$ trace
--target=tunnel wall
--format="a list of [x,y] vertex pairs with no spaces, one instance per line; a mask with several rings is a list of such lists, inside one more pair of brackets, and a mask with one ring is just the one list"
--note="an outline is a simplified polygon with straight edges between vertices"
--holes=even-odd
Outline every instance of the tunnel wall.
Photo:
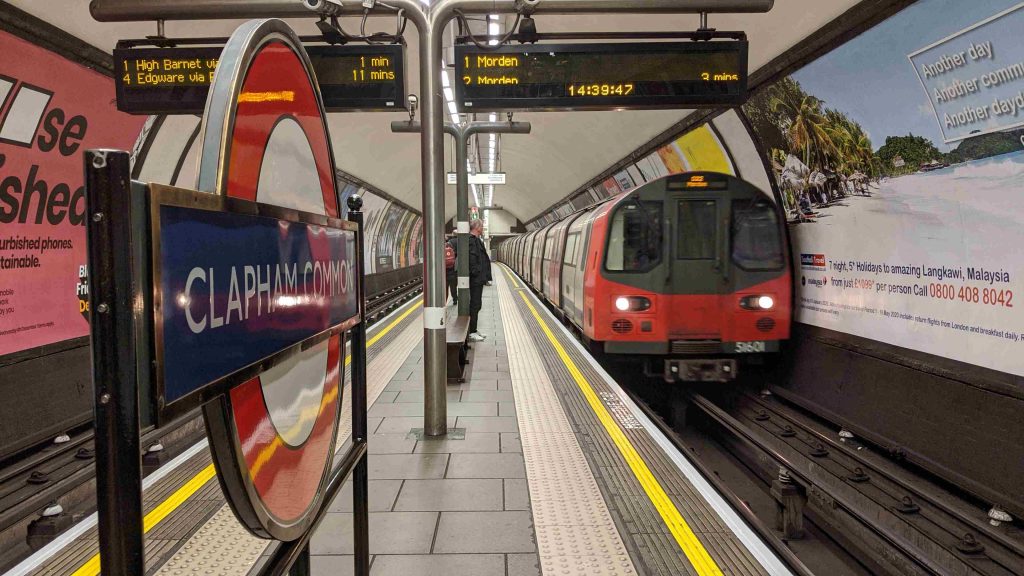
[[[109,55],[12,8],[0,7],[0,148],[0,350],[0,442],[0,459],[89,422],[92,414],[85,231],[82,152],[89,148],[131,149],[133,179],[193,188],[196,177],[199,119],[193,116],[131,116],[116,111]],[[422,259],[422,221],[421,214],[368,184],[339,170],[336,176],[344,218],[349,195],[362,194],[366,235],[367,290],[419,276]],[[42,238],[54,246],[38,246]]]

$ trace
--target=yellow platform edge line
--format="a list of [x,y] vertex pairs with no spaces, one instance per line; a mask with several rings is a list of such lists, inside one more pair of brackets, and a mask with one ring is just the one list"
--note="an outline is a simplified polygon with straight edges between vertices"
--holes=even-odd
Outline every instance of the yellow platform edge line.
[[[723,576],[722,571],[692,530],[647,465],[571,358],[522,290],[519,294],[582,392],[591,408],[602,424],[661,517],[691,564],[700,576]],[[507,275],[514,285],[518,285],[507,268],[503,267]]]
[[[143,533],[146,534],[185,502],[216,475],[214,464],[210,464],[194,476],[146,515],[143,520]],[[368,348],[378,341],[422,305],[423,301],[420,297],[417,302],[369,339],[366,344]],[[70,576],[98,576],[100,572],[100,555],[96,553]],[[345,362],[346,367],[350,364],[351,355],[346,355]]]

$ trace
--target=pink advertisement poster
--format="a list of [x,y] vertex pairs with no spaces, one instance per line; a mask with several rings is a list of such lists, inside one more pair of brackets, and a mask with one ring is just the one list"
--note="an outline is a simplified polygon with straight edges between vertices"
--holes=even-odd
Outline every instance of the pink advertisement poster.
[[5,32],[0,34],[0,143],[0,356],[88,335],[88,281],[82,155],[86,149],[102,147],[130,149],[146,118],[116,112],[113,80]]

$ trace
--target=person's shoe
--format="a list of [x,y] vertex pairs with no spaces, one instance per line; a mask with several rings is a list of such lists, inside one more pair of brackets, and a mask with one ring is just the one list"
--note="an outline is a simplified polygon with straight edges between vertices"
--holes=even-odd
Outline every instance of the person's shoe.
[[483,335],[476,332],[469,334],[468,339],[473,342],[479,342],[485,340],[486,336]]

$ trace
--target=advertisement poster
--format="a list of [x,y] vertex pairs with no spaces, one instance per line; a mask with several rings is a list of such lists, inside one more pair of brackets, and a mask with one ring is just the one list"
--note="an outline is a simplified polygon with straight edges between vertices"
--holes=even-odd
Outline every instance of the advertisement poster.
[[1024,47],[1019,38],[1024,20],[1024,5],[1017,0],[921,0],[754,96],[744,109],[768,155],[784,199],[792,234],[797,281],[796,320],[1013,374],[1024,375],[1024,284],[1020,281],[1024,270],[1024,214],[1024,92]]
[[0,31],[0,144],[0,356],[88,335],[88,282],[82,154],[88,148],[131,149],[146,118],[121,114],[115,110],[113,80],[4,32]]
[[366,274],[378,273],[422,263],[422,217],[395,203],[364,188],[351,189],[354,185],[346,183],[343,189],[343,199],[354,193],[359,193],[362,197],[366,238],[364,246],[366,267]]

